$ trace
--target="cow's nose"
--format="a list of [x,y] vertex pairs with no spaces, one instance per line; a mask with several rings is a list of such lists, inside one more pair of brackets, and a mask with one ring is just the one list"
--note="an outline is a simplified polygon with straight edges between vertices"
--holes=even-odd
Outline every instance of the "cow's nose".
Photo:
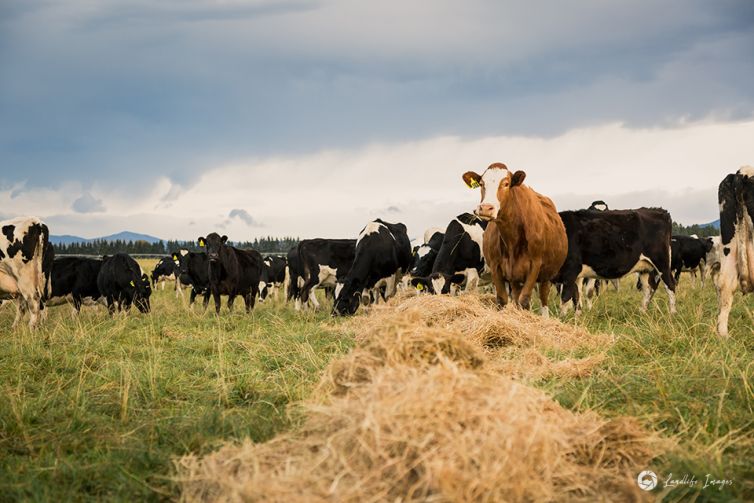
[[486,214],[492,213],[494,210],[494,206],[491,204],[480,204],[479,207],[479,213]]

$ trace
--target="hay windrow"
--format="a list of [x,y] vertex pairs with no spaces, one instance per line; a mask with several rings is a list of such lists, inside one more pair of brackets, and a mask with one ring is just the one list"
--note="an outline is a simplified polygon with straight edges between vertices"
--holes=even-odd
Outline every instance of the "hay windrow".
[[[460,298],[419,296],[405,299],[399,304],[378,308],[347,323],[357,335],[357,345],[348,355],[331,362],[312,398],[299,405],[303,413],[301,426],[268,442],[230,444],[205,457],[187,456],[176,462],[184,501],[374,502],[383,501],[640,501],[643,497],[633,480],[638,469],[647,466],[660,448],[657,438],[631,419],[607,420],[592,412],[576,413],[563,408],[544,393],[516,379],[522,376],[580,376],[600,363],[603,352],[553,362],[540,353],[539,347],[583,349],[585,331],[553,321],[543,320],[518,312],[498,311],[486,299],[471,295]],[[496,355],[512,347],[524,359],[520,362]],[[504,334],[507,345],[489,346],[490,335]],[[588,347],[600,346],[587,338]]]

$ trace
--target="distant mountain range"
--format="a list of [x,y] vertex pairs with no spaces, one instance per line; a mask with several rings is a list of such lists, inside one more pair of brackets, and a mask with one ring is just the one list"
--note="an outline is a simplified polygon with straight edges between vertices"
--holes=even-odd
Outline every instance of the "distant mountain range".
[[720,229],[720,221],[719,219],[712,222],[706,224],[702,224],[703,227],[711,226],[717,229]]
[[50,235],[50,242],[53,244],[62,244],[83,243],[95,241],[115,241],[119,240],[128,242],[129,241],[145,241],[149,243],[153,243],[163,241],[162,239],[149,235],[126,231],[106,236],[93,238],[87,238],[71,235]]

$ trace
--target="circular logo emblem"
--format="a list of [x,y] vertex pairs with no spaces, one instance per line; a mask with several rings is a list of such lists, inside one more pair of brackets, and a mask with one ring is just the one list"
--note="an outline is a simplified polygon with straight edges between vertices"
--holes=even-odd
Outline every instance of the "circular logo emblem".
[[645,491],[650,491],[656,487],[658,480],[657,476],[654,472],[649,470],[645,470],[640,473],[637,478],[637,481],[639,488]]

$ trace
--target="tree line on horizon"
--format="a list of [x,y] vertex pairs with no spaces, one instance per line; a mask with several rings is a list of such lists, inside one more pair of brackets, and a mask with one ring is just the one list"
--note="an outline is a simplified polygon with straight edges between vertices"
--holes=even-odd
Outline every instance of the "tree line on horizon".
[[[111,255],[117,253],[168,255],[173,252],[182,249],[193,251],[202,251],[196,241],[162,240],[152,243],[141,240],[132,241],[118,240],[111,241],[103,240],[93,240],[93,241],[54,245],[55,253],[59,255]],[[275,253],[286,253],[301,241],[296,237],[264,237],[254,239],[253,241],[231,242],[233,246],[242,249],[254,249],[262,254]]]

